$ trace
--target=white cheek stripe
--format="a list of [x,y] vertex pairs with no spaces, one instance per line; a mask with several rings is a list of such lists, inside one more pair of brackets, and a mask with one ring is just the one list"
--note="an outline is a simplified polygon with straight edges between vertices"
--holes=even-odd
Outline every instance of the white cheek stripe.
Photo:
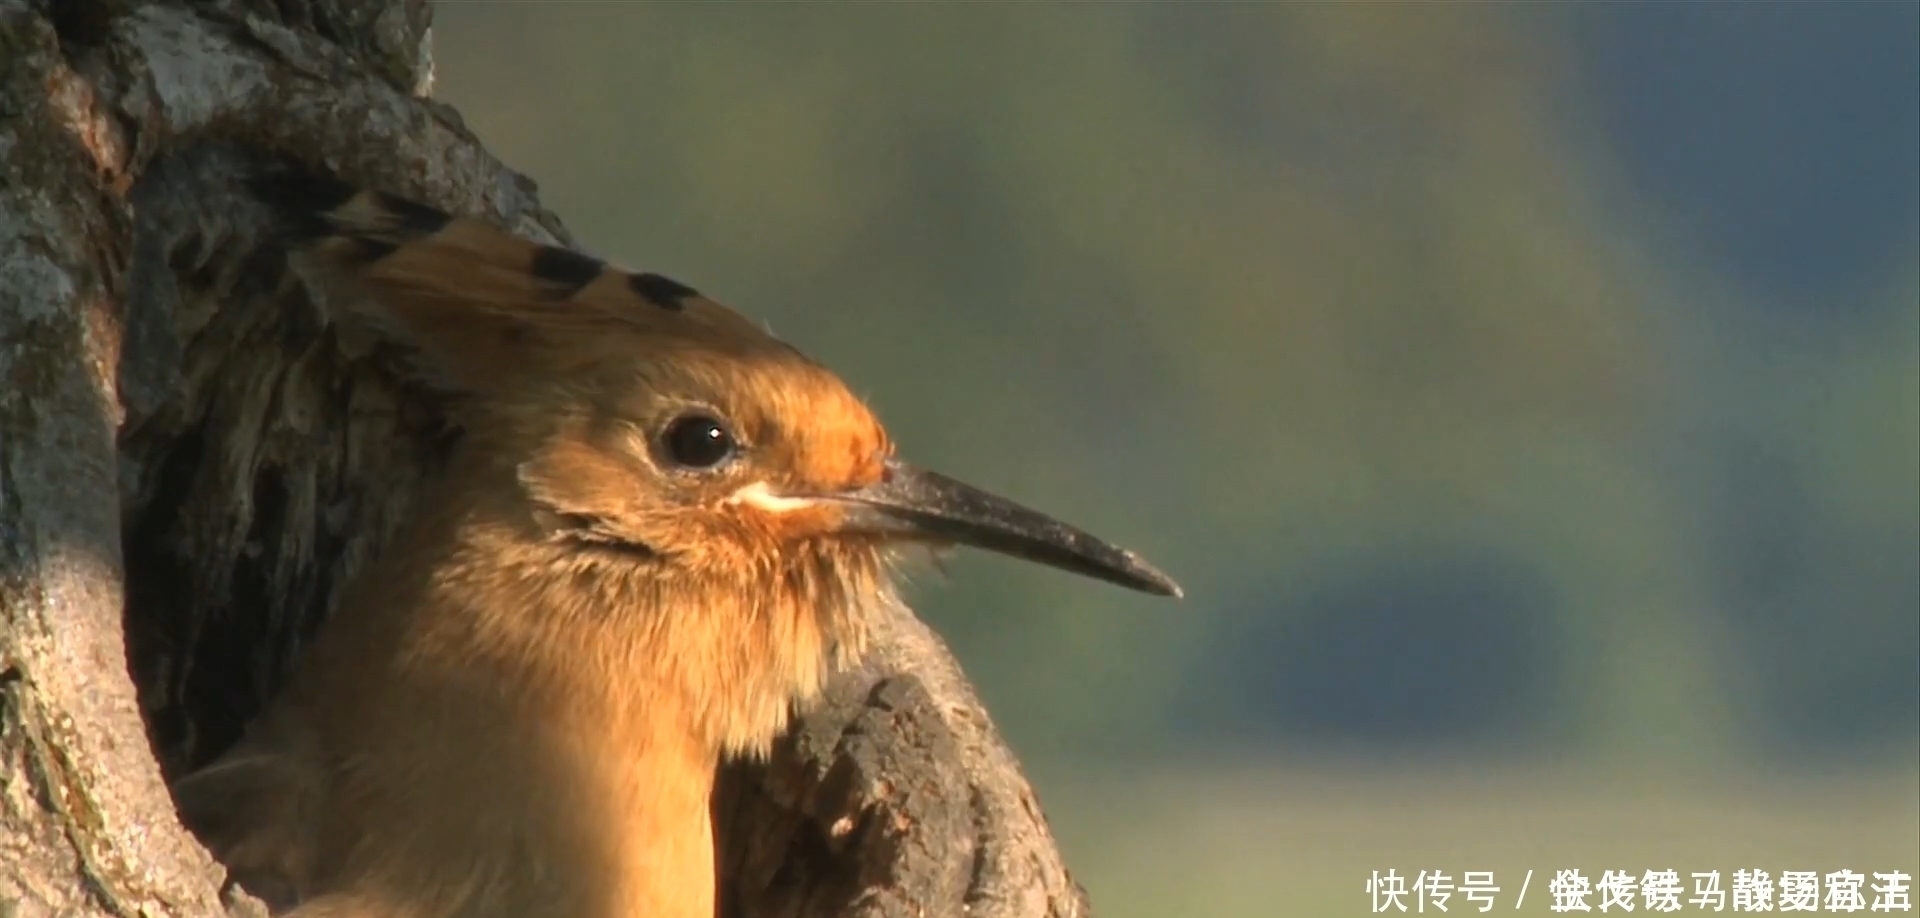
[[765,482],[755,482],[742,487],[726,499],[729,504],[746,504],[770,513],[784,513],[808,508],[814,505],[814,501],[807,498],[796,498],[777,495],[769,491]]

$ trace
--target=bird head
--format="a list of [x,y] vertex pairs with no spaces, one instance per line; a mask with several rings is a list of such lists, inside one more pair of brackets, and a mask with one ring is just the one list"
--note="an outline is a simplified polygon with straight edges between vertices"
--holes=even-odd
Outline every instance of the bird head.
[[[474,396],[468,410],[485,418],[474,427],[491,432],[487,445],[517,467],[519,479],[557,538],[687,573],[757,562],[797,543],[839,544],[864,549],[911,543],[978,547],[1160,595],[1181,595],[1177,584],[1142,558],[1037,511],[902,460],[877,418],[838,376],[729,308],[659,274],[631,274],[570,250],[539,244],[477,221],[457,219],[403,199],[305,176],[292,189],[311,247],[357,277],[371,318],[419,350],[428,374]],[[291,195],[284,175],[271,190],[283,204]]]
[[307,176],[280,175],[257,187],[290,218],[298,250],[350,281],[350,310],[416,350],[423,375],[463,398],[464,450],[498,469],[545,571],[629,587],[628,597],[672,596],[702,612],[703,624],[655,614],[649,628],[701,628],[692,657],[732,660],[791,659],[791,665],[719,664],[719,671],[769,673],[751,717],[721,712],[712,730],[729,748],[755,747],[784,719],[785,700],[817,692],[835,650],[857,653],[864,639],[863,611],[891,597],[890,561],[908,546],[973,546],[1160,595],[1180,595],[1179,586],[1140,557],[1035,510],[904,461],[872,412],[838,376],[727,307],[661,275],[628,273],[571,250],[538,244],[478,221],[455,218],[406,200]]

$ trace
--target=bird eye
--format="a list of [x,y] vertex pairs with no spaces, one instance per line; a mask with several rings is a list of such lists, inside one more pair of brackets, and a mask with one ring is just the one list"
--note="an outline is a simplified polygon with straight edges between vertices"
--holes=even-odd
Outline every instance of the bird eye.
[[711,417],[703,415],[688,415],[675,420],[666,429],[662,441],[667,457],[675,464],[688,469],[710,469],[722,463],[735,453],[736,444],[732,435],[722,423]]

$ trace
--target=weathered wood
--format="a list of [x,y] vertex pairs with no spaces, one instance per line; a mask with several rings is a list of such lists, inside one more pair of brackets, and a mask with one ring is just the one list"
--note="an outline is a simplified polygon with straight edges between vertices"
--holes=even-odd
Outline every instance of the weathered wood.
[[[0,916],[195,916],[256,907],[241,897],[222,904],[220,871],[176,824],[161,779],[216,755],[273,693],[345,580],[384,540],[450,442],[435,394],[403,385],[392,354],[329,329],[264,238],[264,215],[242,192],[239,176],[268,157],[285,157],[556,241],[570,241],[525,181],[489,155],[449,108],[422,97],[430,81],[425,5],[417,0],[142,2],[135,0],[0,0],[0,551]],[[1086,915],[1086,900],[1063,867],[1030,788],[945,648],[917,619],[888,621],[865,668],[842,677],[767,763],[731,767],[718,795],[726,913],[741,916]]]
[[117,307],[124,295],[130,219],[109,183],[117,146],[86,80],[69,68],[58,34],[45,16],[12,0],[0,4],[0,913],[28,918],[57,915],[204,915],[218,907],[212,862],[176,829],[159,771],[148,752],[120,641],[122,579],[113,432],[122,419],[113,379],[121,342]]

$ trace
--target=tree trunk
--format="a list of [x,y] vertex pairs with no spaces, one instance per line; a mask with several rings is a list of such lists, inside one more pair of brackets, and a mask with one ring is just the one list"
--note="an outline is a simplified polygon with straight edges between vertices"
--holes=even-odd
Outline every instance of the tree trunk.
[[[265,238],[266,218],[238,181],[248,168],[278,157],[565,243],[565,229],[536,203],[533,185],[490,156],[449,108],[430,100],[429,8],[420,0],[0,0],[0,809],[0,918],[258,915],[259,904],[223,886],[223,872],[177,823],[163,781],[218,754],[272,695],[346,579],[384,542],[448,442],[434,395],[403,383],[390,352],[337,339]],[[940,640],[908,615],[885,625],[868,664],[840,678],[767,763],[730,765],[716,798],[726,916],[1085,916],[1086,899],[1064,869],[1028,784]]]

